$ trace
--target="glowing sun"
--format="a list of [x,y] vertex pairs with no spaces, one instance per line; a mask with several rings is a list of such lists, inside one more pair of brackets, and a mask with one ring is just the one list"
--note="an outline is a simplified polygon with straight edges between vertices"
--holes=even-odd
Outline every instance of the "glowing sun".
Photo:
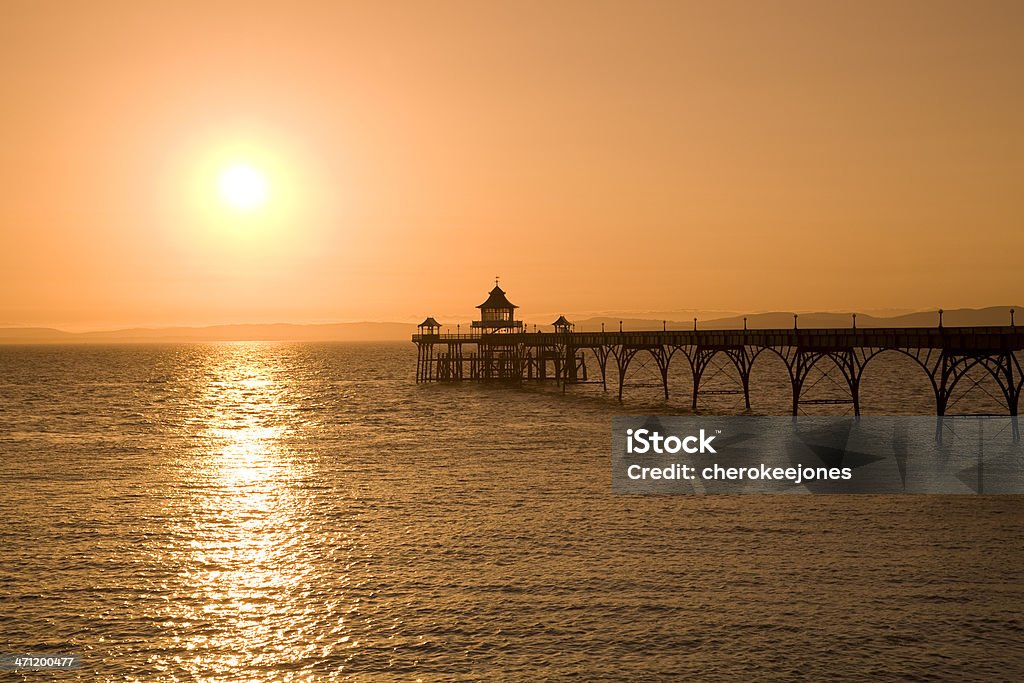
[[245,164],[236,164],[225,169],[221,174],[219,180],[220,197],[230,206],[238,210],[249,211],[261,207],[267,200],[269,187],[266,178],[260,170]]

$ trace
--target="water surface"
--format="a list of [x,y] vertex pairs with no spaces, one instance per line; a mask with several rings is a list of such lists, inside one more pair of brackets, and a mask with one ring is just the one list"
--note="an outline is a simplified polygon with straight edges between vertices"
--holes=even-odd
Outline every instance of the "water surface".
[[[4,674],[17,679],[232,681],[347,680],[574,680],[810,678],[1016,680],[1024,676],[1024,510],[1016,497],[628,497],[610,495],[610,418],[624,412],[683,412],[690,401],[684,390],[665,404],[657,389],[636,388],[621,407],[595,386],[514,388],[414,384],[415,348],[410,344],[267,344],[4,347],[0,358],[0,652],[81,652],[83,668],[60,674]],[[865,377],[865,410],[883,414],[929,411],[927,381],[894,360]],[[790,404],[785,385],[766,368],[755,391],[755,412],[782,414]],[[736,396],[720,395],[705,409],[738,410]]]

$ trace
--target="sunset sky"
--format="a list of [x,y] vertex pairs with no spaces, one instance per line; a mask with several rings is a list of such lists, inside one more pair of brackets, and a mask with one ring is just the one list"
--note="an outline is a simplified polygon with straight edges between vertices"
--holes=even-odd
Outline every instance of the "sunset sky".
[[601,3],[597,2],[61,2],[6,0],[0,4],[0,324],[53,326],[73,330],[137,325],[398,320],[471,313],[499,274],[513,301],[529,311],[718,309],[736,311],[957,307],[1021,303],[1024,286],[1024,2]]

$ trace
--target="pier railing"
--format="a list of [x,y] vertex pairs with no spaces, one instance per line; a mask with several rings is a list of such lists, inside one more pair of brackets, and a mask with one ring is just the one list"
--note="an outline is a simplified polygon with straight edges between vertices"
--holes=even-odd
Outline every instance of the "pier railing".
[[976,327],[840,328],[634,331],[512,332],[466,332],[412,335],[415,343],[453,343],[524,344],[533,345],[566,344],[579,348],[589,348],[611,345],[622,345],[642,348],[652,346],[701,346],[722,348],[747,346],[815,348],[941,348],[1000,350],[1024,350],[1024,327],[1006,326]]

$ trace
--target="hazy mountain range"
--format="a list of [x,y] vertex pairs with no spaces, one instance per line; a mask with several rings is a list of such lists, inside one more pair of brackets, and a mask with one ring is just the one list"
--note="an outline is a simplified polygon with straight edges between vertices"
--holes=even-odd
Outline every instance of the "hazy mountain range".
[[417,330],[414,324],[382,322],[358,322],[329,324],[239,324],[198,327],[138,328],[88,332],[70,332],[49,328],[0,328],[0,343],[95,343],[126,342],[131,343],[150,342],[257,341],[382,341],[407,339]]
[[[0,344],[71,343],[209,342],[220,341],[404,341],[417,331],[415,324],[391,322],[357,322],[326,324],[242,324],[199,327],[138,328],[88,332],[68,332],[52,328],[0,327]],[[955,309],[944,312],[944,325],[949,326],[975,326],[1010,325],[1010,308],[1021,311],[1022,307],[999,306],[979,309]],[[923,311],[888,317],[858,313],[857,327],[932,327],[938,325],[937,311]],[[599,331],[603,322],[607,331],[617,330],[620,320],[626,330],[662,329],[663,319],[598,316],[575,320],[577,331]],[[801,328],[822,327],[851,327],[851,313],[799,313],[798,323]],[[747,326],[752,329],[791,328],[794,322],[792,312],[771,312],[747,315]],[[743,327],[743,315],[698,320],[698,329],[738,329]],[[693,318],[686,320],[664,320],[668,329],[693,329]],[[1024,317],[1018,316],[1018,323],[1024,325]],[[544,325],[538,329],[551,329]]]

